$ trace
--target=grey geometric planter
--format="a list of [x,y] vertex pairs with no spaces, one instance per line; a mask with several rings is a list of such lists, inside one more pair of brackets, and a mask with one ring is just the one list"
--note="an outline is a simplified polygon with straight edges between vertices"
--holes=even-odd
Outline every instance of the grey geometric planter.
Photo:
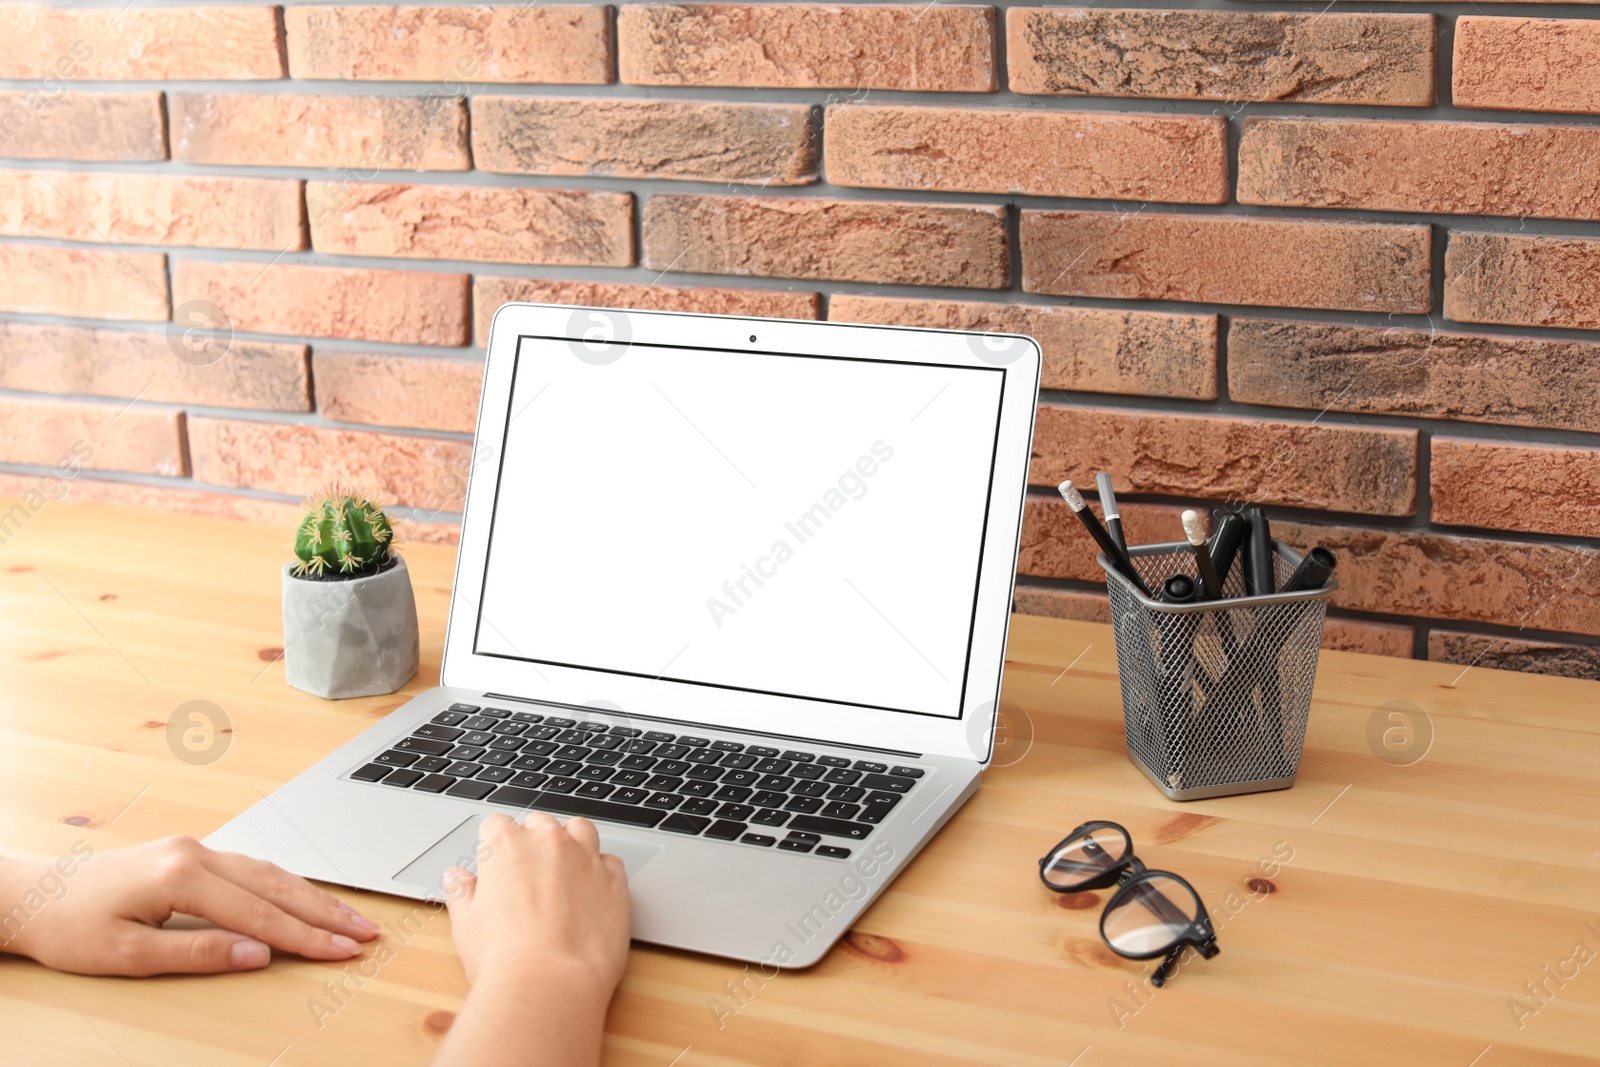
[[375,575],[355,579],[326,581],[293,577],[290,564],[285,564],[282,573],[285,669],[289,685],[324,698],[337,699],[392,693],[404,685],[416,672],[419,660],[418,619],[406,562],[396,554],[396,565]]

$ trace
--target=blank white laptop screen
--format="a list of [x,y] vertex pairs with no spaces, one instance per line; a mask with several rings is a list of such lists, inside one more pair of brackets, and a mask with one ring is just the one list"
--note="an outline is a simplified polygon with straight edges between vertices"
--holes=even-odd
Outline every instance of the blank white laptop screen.
[[878,709],[955,718],[961,715],[1004,378],[1002,369],[635,344],[613,348],[610,363],[579,359],[565,339],[522,337],[519,342],[475,639],[478,654]]

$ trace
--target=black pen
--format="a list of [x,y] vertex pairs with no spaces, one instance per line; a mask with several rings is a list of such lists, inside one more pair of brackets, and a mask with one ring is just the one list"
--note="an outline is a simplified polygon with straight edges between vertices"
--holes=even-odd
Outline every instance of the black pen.
[[1240,515],[1231,511],[1223,511],[1217,519],[1210,542],[1212,560],[1220,584],[1226,585],[1231,567],[1238,554],[1248,530],[1248,522]]
[[1325,548],[1318,546],[1311,549],[1285,583],[1281,591],[1285,593],[1324,588],[1338,563],[1335,556]]
[[1091,535],[1114,568],[1132,583],[1147,598],[1155,599],[1149,588],[1139,576],[1128,557],[1118,549],[1103,526],[1090,510],[1079,492],[1069,479],[1058,485],[1058,491]]
[[1126,559],[1127,557],[1127,545],[1112,484],[1111,476],[1104,471],[1096,475],[1096,483],[1108,534]]
[[1203,520],[1197,511],[1190,509],[1182,512],[1182,523],[1187,538],[1192,546],[1201,588],[1207,600],[1222,599],[1222,589],[1207,543]]
[[1251,507],[1245,514],[1250,526],[1247,544],[1246,568],[1244,574],[1246,581],[1247,595],[1255,596],[1268,595],[1275,592],[1274,579],[1274,549],[1269,522],[1263,510],[1258,507]]

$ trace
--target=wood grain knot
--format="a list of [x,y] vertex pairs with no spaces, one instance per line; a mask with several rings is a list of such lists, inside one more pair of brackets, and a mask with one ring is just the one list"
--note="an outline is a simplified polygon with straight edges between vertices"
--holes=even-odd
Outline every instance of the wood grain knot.
[[36,653],[34,653],[23,656],[22,659],[28,662],[44,662],[65,656],[69,653],[65,650],[46,650]]
[[436,1010],[429,1013],[423,1020],[423,1029],[431,1035],[441,1036],[448,1032],[456,1017],[455,1013],[442,1010]]
[[1071,940],[1066,943],[1067,954],[1076,962],[1087,968],[1119,968],[1126,962],[1101,941],[1096,940]]
[[891,938],[852,930],[846,934],[843,940],[848,948],[867,958],[881,962],[894,963],[902,961],[905,957],[903,950]]
[[112,593],[107,593],[105,594],[101,594],[98,599],[103,602],[117,600],[119,595]]
[[82,815],[69,815],[60,820],[65,824],[77,827],[83,827],[92,825],[92,818]]
[[29,565],[16,565],[7,568],[8,573],[22,573],[31,572],[35,569]]
[[259,660],[263,662],[275,662],[284,655],[282,647],[266,647],[258,650],[257,655]]
[[1260,877],[1250,877],[1245,882],[1246,887],[1253,893],[1264,894],[1276,893],[1277,889],[1275,883],[1268,879]]
[[1101,901],[1099,894],[1093,892],[1057,893],[1057,906],[1066,910],[1085,910],[1095,908]]
[[148,720],[143,724],[143,728],[153,730],[166,729],[167,723],[156,720]]
[[1155,841],[1160,844],[1170,844],[1187,837],[1220,821],[1217,817],[1203,815],[1192,813],[1184,813],[1175,816],[1156,830]]

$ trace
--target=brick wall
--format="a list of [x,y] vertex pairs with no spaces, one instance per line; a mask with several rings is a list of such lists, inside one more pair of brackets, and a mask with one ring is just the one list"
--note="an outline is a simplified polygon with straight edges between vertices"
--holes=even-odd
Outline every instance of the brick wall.
[[141,504],[286,522],[294,498],[337,475],[362,481],[398,504],[417,536],[449,540],[463,491],[487,318],[502,300],[524,299],[1024,331],[1041,339],[1048,360],[1017,605],[1027,612],[1098,618],[1105,612],[1089,546],[1049,486],[1112,468],[1134,538],[1172,540],[1180,504],[1200,499],[1264,502],[1290,542],[1328,544],[1342,559],[1330,644],[1382,653],[1600,677],[1600,127],[1600,7],[1375,2],[1360,12],[1286,0],[1052,8],[942,4],[523,5],[0,3],[0,492]]

